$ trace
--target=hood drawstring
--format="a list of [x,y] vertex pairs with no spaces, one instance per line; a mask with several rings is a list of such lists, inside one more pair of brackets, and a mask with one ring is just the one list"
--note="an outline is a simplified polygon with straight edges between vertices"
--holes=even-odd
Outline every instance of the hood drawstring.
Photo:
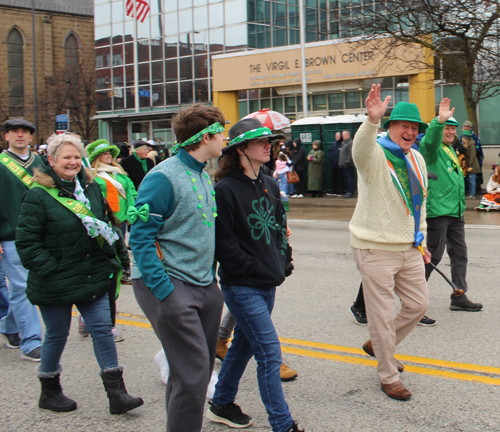
[[[260,209],[264,210],[261,203],[260,198],[260,196],[256,184],[257,180],[263,191],[263,196],[267,195],[270,198],[277,202],[281,203],[281,199],[279,199],[271,195],[268,191],[264,186],[262,182],[258,177],[258,176],[253,167],[248,157],[244,151],[243,153],[247,159],[254,174],[256,178],[255,179],[252,183],[256,191]],[[268,208],[267,212],[271,215],[271,211]]]

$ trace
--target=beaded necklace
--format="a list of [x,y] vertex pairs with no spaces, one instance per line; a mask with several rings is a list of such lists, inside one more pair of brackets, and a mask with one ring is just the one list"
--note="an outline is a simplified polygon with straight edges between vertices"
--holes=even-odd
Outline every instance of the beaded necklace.
[[[202,212],[203,222],[204,225],[208,225],[208,227],[212,227],[214,221],[217,216],[216,210],[217,210],[215,203],[216,199],[215,198],[215,192],[213,189],[211,192],[213,203],[212,211],[213,221],[209,221],[206,212],[204,211],[202,203],[203,197],[202,195],[198,194],[197,189],[199,188],[195,184],[198,180],[192,176],[192,172],[190,170],[186,170],[187,175],[189,176],[193,185],[193,190],[197,196],[199,202],[197,206]],[[202,172],[205,179],[208,179],[208,184],[212,186],[212,181],[208,177],[207,173],[203,170]],[[200,175],[201,177],[201,172]]]

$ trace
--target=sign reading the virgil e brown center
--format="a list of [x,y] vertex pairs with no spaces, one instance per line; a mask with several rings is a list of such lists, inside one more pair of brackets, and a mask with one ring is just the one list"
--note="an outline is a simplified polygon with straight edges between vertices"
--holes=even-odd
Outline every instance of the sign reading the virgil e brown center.
[[[416,74],[423,71],[424,50],[417,47],[411,50],[404,48],[395,48],[388,61],[386,50],[381,50],[378,43],[375,41],[361,44],[355,42],[345,43],[338,43],[331,41],[306,45],[306,78],[308,83],[322,83],[357,79],[376,78]],[[300,85],[302,81],[300,46],[296,45],[292,48],[288,47],[232,53],[213,57],[213,91],[230,91],[246,89]]]

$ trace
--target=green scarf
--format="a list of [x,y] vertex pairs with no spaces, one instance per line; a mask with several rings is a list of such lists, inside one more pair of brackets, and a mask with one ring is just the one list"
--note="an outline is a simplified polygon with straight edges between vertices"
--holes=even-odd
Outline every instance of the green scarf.
[[142,165],[142,167],[145,173],[147,173],[147,163],[146,159],[142,159],[138,157],[136,153],[135,152],[133,153],[135,157]]
[[406,198],[407,207],[413,217],[412,202],[412,198],[410,182],[407,165],[404,159],[402,159],[392,154],[389,150],[382,146],[381,146],[384,151],[386,158],[392,165],[401,185]]

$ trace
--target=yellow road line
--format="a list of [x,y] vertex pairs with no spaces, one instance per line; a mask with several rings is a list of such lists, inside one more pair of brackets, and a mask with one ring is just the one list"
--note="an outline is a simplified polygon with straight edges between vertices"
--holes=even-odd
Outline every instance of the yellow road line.
[[[368,357],[362,349],[288,338],[279,338],[283,344],[303,346],[311,348],[350,354],[361,355],[365,357],[354,357],[343,354],[336,354],[298,348],[282,345],[282,351],[286,353],[340,362],[373,367],[377,367],[377,360]],[[496,367],[471,364],[444,360],[413,356],[401,355],[395,355],[398,359],[405,362],[418,363],[441,368],[467,370],[473,372],[487,374],[500,374],[500,368]],[[418,374],[434,376],[451,379],[473,382],[477,382],[494,385],[500,385],[500,378],[457,372],[449,370],[443,370],[405,364],[405,371]],[[125,313],[118,313],[116,322],[123,325],[148,329],[152,329],[151,325],[144,316]],[[122,319],[118,317],[133,318],[131,319]],[[76,310],[72,314],[76,316]]]
[[[500,368],[498,367],[487,366],[456,362],[444,360],[421,357],[396,354],[396,359],[406,362],[424,364],[437,367],[465,370],[481,373],[496,374],[500,374]],[[326,350],[356,354],[367,355],[362,349],[307,341],[288,338],[279,338],[282,343],[294,345],[304,346]]]
[[[405,371],[425,375],[435,376],[445,378],[465,381],[486,383],[484,384],[500,385],[500,378],[496,378],[478,375],[459,373],[460,372],[446,371],[422,367],[407,365],[405,365]],[[376,360],[367,359],[348,356],[335,354],[325,353],[317,351],[304,350],[304,349],[282,346],[282,350],[283,352],[297,355],[323,359],[340,362],[376,367],[377,363]]]

